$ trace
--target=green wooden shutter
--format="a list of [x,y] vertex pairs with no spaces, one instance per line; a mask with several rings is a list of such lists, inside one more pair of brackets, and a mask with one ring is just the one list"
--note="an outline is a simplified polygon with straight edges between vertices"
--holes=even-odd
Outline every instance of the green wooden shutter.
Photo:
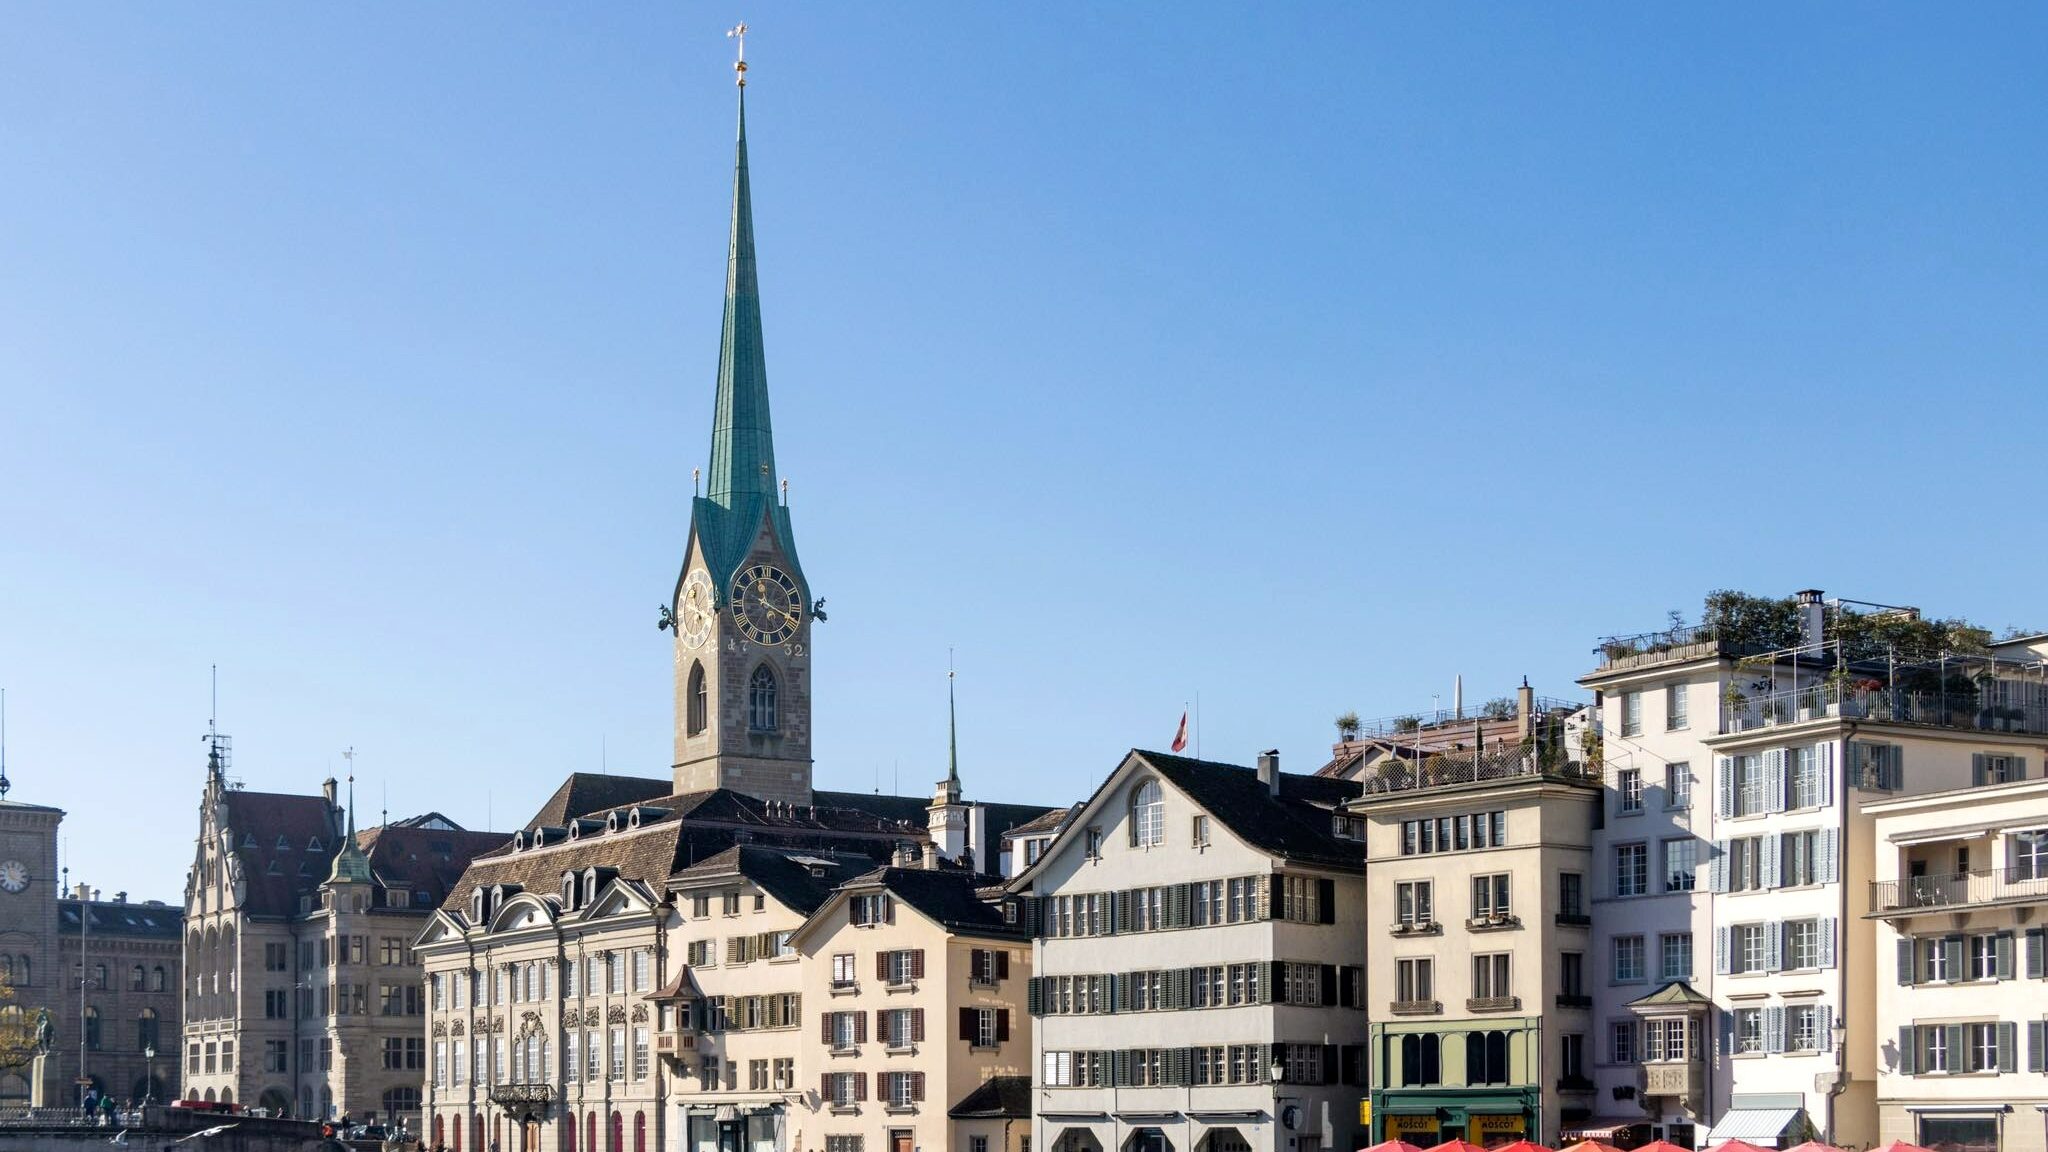
[[2015,966],[2014,962],[2015,938],[2011,931],[1997,933],[1994,940],[1996,978],[2000,980],[2010,980],[2014,978]]
[[2017,1032],[2016,1023],[2009,1021],[1997,1022],[1997,1071],[2002,1074],[2011,1074],[2017,1070]]
[[2034,928],[2026,931],[2026,974],[2029,979],[2041,979],[2048,976],[2048,929]]
[[1897,941],[1897,960],[1896,983],[1902,986],[1914,984],[1916,975],[1915,969],[1914,940],[1909,937],[1903,937]]
[[1917,1075],[1918,1054],[1916,1030],[1914,1026],[1906,1025],[1899,1028],[1898,1041],[1898,1070],[1902,1075]]
[[2028,1070],[2035,1073],[2048,1072],[2048,1021],[2034,1020],[2028,1022]]

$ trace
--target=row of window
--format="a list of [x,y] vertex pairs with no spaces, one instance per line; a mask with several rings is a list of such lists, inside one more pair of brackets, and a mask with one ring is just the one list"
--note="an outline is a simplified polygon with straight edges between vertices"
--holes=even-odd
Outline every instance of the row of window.
[[[1010,1038],[1010,1010],[1006,1008],[961,1007],[958,1016],[957,1038],[976,1048],[997,1048]],[[873,1013],[878,1040],[887,1048],[900,1049],[922,1042],[925,1037],[924,1009],[920,1008],[880,1009]],[[868,1042],[868,1013],[856,1010],[844,1010],[821,1014],[821,1041],[835,1052],[852,1052]]]
[[[376,998],[370,997],[371,986],[366,984],[324,983],[299,987],[299,1013],[302,1018],[321,1017],[329,1015],[370,1015],[397,1016],[422,1014],[422,992],[419,984],[379,982],[376,986]],[[264,994],[264,1014],[267,1019],[289,1019],[289,994],[287,989],[265,989]]]
[[1362,1083],[1364,1046],[1281,1043],[1106,1050],[1046,1051],[1041,1058],[1041,1085],[1045,1087],[1140,1087],[1280,1083],[1314,1085]]
[[[483,1116],[472,1113],[466,1126],[459,1114],[452,1124],[444,1125],[444,1117],[437,1115],[433,1121],[433,1145],[457,1152],[464,1152],[464,1128],[470,1128],[470,1152],[483,1152],[487,1149]],[[598,1111],[590,1111],[584,1120],[583,1152],[627,1152],[623,1114],[615,1110],[611,1113],[605,1142],[600,1145],[600,1119]],[[647,1115],[636,1112],[633,1119],[631,1152],[648,1152]],[[560,1146],[563,1152],[578,1152],[577,1116],[572,1112],[565,1117]],[[504,1117],[493,1118],[489,1148],[502,1144],[500,1137]],[[331,1105],[316,1113],[302,1097],[302,1113],[307,1115],[332,1114]],[[387,1115],[405,1111],[395,1107],[391,1094],[387,1091],[385,1106]],[[418,1090],[410,1090],[413,1110],[418,1107]]]
[[[1688,762],[1671,762],[1664,766],[1661,806],[1664,811],[1684,811],[1690,808],[1693,777]],[[1625,815],[1643,812],[1646,806],[1646,784],[1642,770],[1633,768],[1623,768],[1618,771],[1615,786],[1615,807],[1619,813]]]
[[1038,935],[1043,938],[1071,938],[1194,928],[1277,919],[1301,923],[1334,924],[1336,903],[1334,879],[1286,874],[1264,874],[1100,892],[1057,895],[1037,901]]
[[[1471,971],[1468,998],[1475,1001],[1502,1001],[1513,997],[1511,953],[1476,953],[1470,956]],[[1396,959],[1396,1002],[1413,1005],[1430,1003],[1439,999],[1434,957],[1406,957]]]
[[[1443,1033],[1413,1033],[1401,1035],[1393,1049],[1395,1064],[1387,1079],[1401,1087],[1498,1086],[1517,1082],[1510,1060],[1510,1034],[1502,1029]],[[1583,1034],[1563,1034],[1559,1078],[1568,1082],[1584,1078]],[[1463,1079],[1446,1079],[1445,1057],[1448,1052],[1452,1069],[1463,1059]]]
[[[747,1088],[751,1091],[788,1091],[794,1088],[794,1058],[751,1059],[747,1065]],[[698,1072],[698,1090],[703,1091],[739,1091],[739,1061],[723,1062],[716,1056],[705,1056],[700,1060]]]
[[1495,810],[1470,814],[1403,821],[1401,827],[1400,854],[1405,855],[1422,855],[1502,847],[1507,844],[1505,810]]
[[[1899,1072],[1909,1075],[1967,1074],[2009,1074],[2017,1071],[2019,1056],[2018,1030],[2015,1021],[1977,1021],[1973,1022],[1908,1025],[1901,1027],[1898,1036]],[[2027,1021],[2027,1061],[2029,1072],[2048,1071],[2048,1025],[2040,1020]]]
[[[1662,686],[1665,709],[1665,731],[1683,730],[1689,726],[1689,685],[1684,682],[1674,682]],[[1625,738],[1643,735],[1643,690],[1622,692],[1619,703],[1621,718],[1621,733]]]
[[[428,978],[432,1006],[435,1011],[548,1000],[555,996],[557,965],[552,960],[505,964],[489,970],[488,974],[461,971],[433,974]],[[654,978],[653,952],[645,948],[591,958],[580,963],[574,958],[562,961],[559,967],[561,995],[621,995],[627,993],[629,976],[632,992],[650,992]],[[707,944],[714,950],[716,941],[692,943],[693,958],[698,944]]]
[[233,1041],[188,1043],[187,1071],[189,1075],[224,1073],[232,1073],[234,1069],[234,1056],[235,1046]]
[[1705,1055],[1700,1034],[1700,1021],[1693,1016],[1616,1021],[1611,1030],[1611,1058],[1615,1063],[1626,1064],[1640,1060],[1650,1062],[1682,1062],[1703,1060]]
[[[784,930],[724,938],[724,964],[732,967],[743,966],[757,959],[771,959],[796,955],[795,949],[788,944],[793,931]],[[712,937],[688,942],[685,951],[686,961],[692,968],[712,968],[718,966],[720,957],[719,938]]]
[[[2013,931],[1989,933],[1955,934],[1937,937],[1903,937],[1897,941],[1896,980],[1901,985],[2014,979],[2016,966],[2016,939]],[[2026,954],[2025,971],[2027,979],[2048,978],[2048,929],[2034,928],[2025,931]]]
[[[750,731],[767,733],[779,730],[779,685],[774,672],[766,663],[757,666],[749,678],[747,693],[747,724]],[[702,662],[694,663],[687,679],[686,710],[686,733],[691,736],[699,735],[707,728],[710,713],[707,679]]]
[[776,993],[772,994],[734,996],[730,995],[712,996],[677,1008],[686,1014],[684,1027],[710,1032],[747,1031],[793,1028],[801,1025],[801,995],[796,993]]
[[1836,962],[1837,922],[1832,916],[1724,926],[1716,929],[1715,952],[1715,971],[1722,974],[1769,973],[1833,968]]
[[[820,1096],[832,1109],[853,1110],[867,1100],[869,1074],[865,1072],[832,1072],[821,1074]],[[878,1073],[881,1102],[890,1109],[908,1110],[925,1100],[925,1073],[905,1071]]]
[[[1817,828],[1715,841],[1709,865],[1709,888],[1716,893],[1728,893],[1834,883],[1839,879],[1839,829]],[[1700,842],[1688,836],[1662,839],[1658,844],[1661,857],[1660,892],[1694,892],[1698,885]],[[1615,897],[1638,897],[1652,894],[1650,845],[1645,841],[1612,845]]]
[[1084,1015],[1213,1008],[1275,1003],[1353,1008],[1362,1007],[1362,968],[1293,961],[1262,961],[1162,970],[1032,977],[1027,987],[1027,1010],[1033,1015]]
[[[437,1087],[466,1084],[473,1075],[476,1084],[543,1083],[550,1080],[551,1045],[548,1039],[536,1031],[516,1039],[434,1040],[432,1080]],[[563,1033],[562,1072],[565,1079],[591,1081],[641,1081],[647,1078],[651,1064],[650,1031],[646,1026]]]
[[[155,1008],[143,1008],[136,1017],[135,1050],[140,1051],[156,1047],[160,1036],[160,1021]],[[103,1026],[99,1009],[94,1005],[83,1009],[84,1041],[89,1050],[101,1050],[103,1046]],[[18,1005],[8,1005],[0,1014],[9,1022],[9,1026],[27,1032],[31,1026],[25,1019],[26,1013]]]
[[[1470,878],[1470,916],[1472,920],[1499,923],[1512,919],[1511,876],[1507,872],[1476,875]],[[1396,886],[1396,927],[1405,930],[1425,929],[1435,925],[1434,880],[1399,881]]]
[[[383,966],[413,966],[416,959],[405,937],[387,936],[378,938],[373,948],[371,936],[357,934],[343,934],[299,941],[299,965],[302,970],[338,966],[375,964]],[[267,971],[285,971],[289,954],[287,945],[282,942],[266,943],[264,964]]]

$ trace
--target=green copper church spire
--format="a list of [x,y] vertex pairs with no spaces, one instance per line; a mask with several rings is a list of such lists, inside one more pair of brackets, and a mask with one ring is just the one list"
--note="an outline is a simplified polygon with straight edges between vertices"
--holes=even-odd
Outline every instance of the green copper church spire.
[[744,495],[773,496],[776,479],[756,267],[742,85],[740,97],[727,275],[707,497],[728,509]]
[[947,783],[957,795],[960,785],[957,758],[957,715],[954,698],[954,671],[949,667],[948,677],[949,715],[949,771]]

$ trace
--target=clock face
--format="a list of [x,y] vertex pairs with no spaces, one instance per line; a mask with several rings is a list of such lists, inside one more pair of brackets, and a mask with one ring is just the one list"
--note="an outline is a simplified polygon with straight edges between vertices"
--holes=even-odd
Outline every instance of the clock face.
[[734,577],[730,596],[731,608],[737,628],[749,641],[764,645],[781,645],[793,640],[801,623],[804,609],[798,587],[789,575],[770,563],[749,566]]
[[714,618],[713,589],[708,573],[698,568],[685,581],[675,614],[680,624],[679,635],[687,648],[696,649],[702,646],[710,634]]
[[25,864],[18,860],[11,859],[0,863],[0,888],[10,893],[18,893],[25,890],[30,880],[29,872]]

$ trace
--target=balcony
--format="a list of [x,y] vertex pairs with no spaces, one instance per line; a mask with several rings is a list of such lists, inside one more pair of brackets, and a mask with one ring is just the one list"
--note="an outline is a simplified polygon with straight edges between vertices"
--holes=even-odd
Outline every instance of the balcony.
[[1602,778],[1599,771],[1577,760],[1568,760],[1552,752],[1512,747],[1477,751],[1467,750],[1430,754],[1417,761],[1402,759],[1383,762],[1374,773],[1361,780],[1365,796],[1394,794],[1470,784],[1505,782],[1522,779],[1558,781],[1598,787]]
[[1724,639],[1716,625],[1707,624],[1687,625],[1680,624],[1668,629],[1632,635],[1602,637],[1595,651],[1600,658],[1599,671],[1621,671],[1720,656],[1742,656],[1768,650],[1772,646]]
[[1442,1014],[1442,1004],[1434,1000],[1398,1000],[1390,1003],[1389,1014],[1397,1016],[1421,1016]]
[[1966,909],[1975,906],[2028,903],[2048,900],[2048,875],[2031,866],[1999,868],[1872,882],[1872,915],[1879,917],[1910,915],[1930,910]]
[[2048,733],[2048,705],[1983,705],[1975,689],[1944,692],[1886,688],[1874,680],[1852,680],[1842,684],[1822,682],[1794,689],[1743,697],[1722,703],[1723,732],[1737,733],[1824,719],[1849,719],[1956,729],[2033,734]]
[[1522,1002],[1518,996],[1470,997],[1466,1002],[1466,1011],[1477,1013],[1519,1011]]
[[545,1111],[552,1098],[552,1086],[544,1083],[502,1083],[491,1086],[488,1097],[492,1103],[508,1110],[516,1112],[537,1108]]
[[1704,1086],[1704,1066],[1702,1062],[1682,1060],[1645,1062],[1641,1065],[1643,1072],[1643,1093],[1648,1096],[1696,1097]]

